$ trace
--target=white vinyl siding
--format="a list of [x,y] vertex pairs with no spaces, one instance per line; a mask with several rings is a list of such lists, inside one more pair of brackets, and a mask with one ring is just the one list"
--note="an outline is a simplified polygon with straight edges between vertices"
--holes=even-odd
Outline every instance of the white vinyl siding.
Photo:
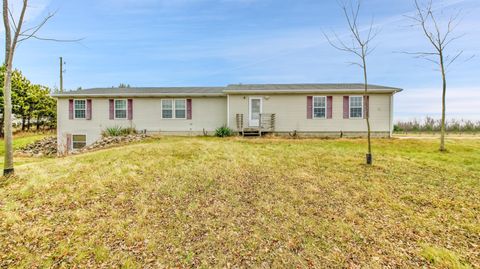
[[[270,94],[268,100],[263,101],[263,108],[266,113],[276,113],[275,126],[275,132],[290,133],[295,130],[300,133],[304,132],[312,135],[316,132],[322,132],[336,134],[341,132],[348,133],[354,133],[366,132],[366,127],[365,123],[361,118],[355,119],[343,118],[344,98],[345,94],[332,94],[331,105],[327,93],[327,119],[330,105],[332,110],[332,118],[328,120],[321,119],[309,120],[306,116],[306,101],[309,94],[300,94],[296,95],[288,94]],[[390,128],[390,94],[370,94],[370,115],[371,127],[373,132],[389,132]],[[236,114],[242,114],[247,117],[249,110],[248,98],[244,98],[244,95],[230,95],[229,99],[230,121],[230,127],[237,131],[236,126]],[[307,112],[312,114],[313,119],[313,94],[312,99],[312,108]],[[348,117],[348,98],[346,111]],[[351,95],[354,96],[362,96],[360,95]]]
[[349,101],[349,117],[352,118],[363,118],[363,97],[361,96],[350,96]]
[[327,100],[326,96],[314,96],[313,99],[313,118],[319,118],[321,119],[326,118],[327,104]]

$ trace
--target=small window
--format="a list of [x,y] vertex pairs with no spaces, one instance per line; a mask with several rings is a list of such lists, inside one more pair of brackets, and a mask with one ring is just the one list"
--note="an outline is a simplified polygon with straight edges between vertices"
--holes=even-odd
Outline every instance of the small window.
[[350,118],[362,118],[363,116],[363,97],[361,96],[351,96],[350,99]]
[[327,101],[325,96],[314,96],[313,99],[313,117],[316,118],[326,118],[326,106]]
[[115,100],[115,118],[118,119],[126,119],[127,117],[127,100],[122,99],[120,100]]
[[162,118],[165,119],[186,119],[186,100],[184,99],[164,99],[161,101],[162,109]]
[[72,148],[75,149],[80,149],[86,146],[86,135],[73,135],[72,138]]
[[85,119],[86,117],[86,100],[74,100],[74,113],[75,119]]
[[162,100],[162,118],[167,119],[169,119],[173,118],[173,100]]
[[180,119],[185,119],[186,117],[186,100],[175,100],[175,118]]

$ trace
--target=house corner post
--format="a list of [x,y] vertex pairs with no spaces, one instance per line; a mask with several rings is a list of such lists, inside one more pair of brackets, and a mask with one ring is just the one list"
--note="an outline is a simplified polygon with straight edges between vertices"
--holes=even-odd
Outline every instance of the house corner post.
[[227,93],[227,127],[230,128],[230,97]]

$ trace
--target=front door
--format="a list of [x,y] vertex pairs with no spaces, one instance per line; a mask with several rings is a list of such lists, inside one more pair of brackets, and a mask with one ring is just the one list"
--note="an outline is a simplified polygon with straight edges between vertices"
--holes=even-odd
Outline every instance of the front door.
[[249,100],[249,126],[252,127],[259,127],[260,125],[260,115],[262,112],[262,98],[256,97],[250,97]]

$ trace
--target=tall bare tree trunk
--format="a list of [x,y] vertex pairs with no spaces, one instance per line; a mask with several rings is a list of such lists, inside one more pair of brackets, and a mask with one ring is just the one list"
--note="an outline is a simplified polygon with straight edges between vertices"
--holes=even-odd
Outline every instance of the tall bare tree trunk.
[[4,176],[8,176],[14,174],[13,153],[13,141],[12,118],[11,88],[12,64],[12,55],[13,51],[12,47],[11,32],[9,20],[8,0],[3,0],[3,17],[5,29],[5,61],[6,69],[4,79],[4,136],[5,144],[4,171]]
[[366,158],[366,163],[370,166],[373,162],[372,158],[371,137],[371,129],[369,115],[369,109],[367,105],[366,107],[366,101],[368,97],[368,80],[366,60],[365,49],[362,49],[362,55],[364,55],[362,58],[363,63],[364,79],[364,86],[365,88],[363,102],[364,110],[367,126],[367,136],[368,150]]
[[4,176],[9,176],[14,174],[13,149],[13,137],[12,114],[11,85],[13,62],[14,55],[19,36],[21,35],[21,31],[28,3],[28,0],[22,0],[23,4],[19,19],[17,23],[13,22],[14,28],[15,30],[13,40],[12,37],[12,33],[9,18],[10,11],[8,4],[8,0],[3,0],[3,18],[5,30],[5,64],[6,68],[4,82],[4,127],[5,133],[4,137],[5,143],[4,172]]
[[445,144],[446,123],[446,93],[447,85],[446,78],[444,61],[443,57],[443,53],[444,52],[440,51],[440,62],[442,77],[442,109],[441,130],[441,136],[440,147],[440,151],[446,151]]
[[[13,143],[12,110],[11,89],[11,85],[13,62],[16,46],[21,42],[32,38],[36,38],[42,40],[60,41],[60,40],[49,38],[43,38],[36,36],[36,33],[45,25],[47,21],[53,17],[55,13],[46,16],[41,23],[34,27],[27,28],[26,30],[22,31],[25,16],[28,5],[28,0],[22,0],[22,8],[17,23],[9,9],[8,0],[3,0],[3,19],[5,31],[5,65],[6,67],[4,83],[4,117],[5,139],[5,151],[4,172],[4,176],[14,175],[13,158]],[[62,40],[68,42],[74,42],[79,40]],[[12,23],[9,22],[11,18]]]
[[324,33],[327,40],[332,46],[338,50],[350,53],[360,58],[358,62],[352,62],[351,64],[358,66],[363,70],[364,85],[363,104],[363,115],[366,121],[367,127],[367,136],[368,150],[366,156],[366,165],[372,165],[373,162],[371,140],[371,128],[369,116],[369,109],[367,105],[368,95],[368,85],[367,58],[373,50],[370,45],[372,41],[379,32],[374,27],[373,20],[371,23],[369,28],[367,28],[366,35],[362,36],[361,32],[364,32],[358,23],[359,14],[361,7],[361,0],[355,1],[356,5],[353,4],[353,0],[340,3],[342,9],[349,27],[351,43],[342,41],[337,34],[334,33],[337,42],[334,42]]
[[10,175],[14,173],[13,156],[13,138],[12,117],[11,94],[11,79],[12,69],[10,65],[7,65],[7,68],[5,76],[4,87],[4,133],[5,147],[4,170],[4,175],[6,176]]
[[[449,54],[447,49],[453,41],[457,40],[463,36],[461,35],[452,35],[459,23],[460,12],[453,15],[447,20],[438,19],[435,10],[432,6],[434,2],[431,0],[414,0],[415,6],[417,11],[415,15],[411,16],[406,16],[416,23],[412,26],[416,25],[420,26],[424,35],[427,40],[433,47],[432,51],[412,52],[407,52],[405,53],[415,55],[416,58],[424,59],[435,64],[440,69],[442,77],[442,106],[441,129],[440,145],[439,150],[442,152],[446,151],[445,141],[446,133],[446,102],[447,80],[446,76],[449,66],[461,57],[464,51],[461,50],[454,54]],[[438,15],[444,15],[444,10],[440,10]]]

